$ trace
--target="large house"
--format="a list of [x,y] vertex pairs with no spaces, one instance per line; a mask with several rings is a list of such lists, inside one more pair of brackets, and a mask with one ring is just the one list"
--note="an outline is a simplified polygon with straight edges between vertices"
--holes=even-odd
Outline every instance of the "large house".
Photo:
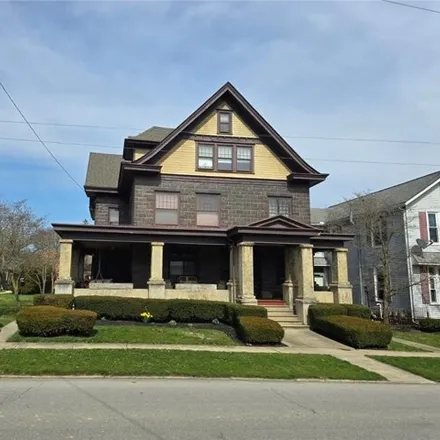
[[[387,248],[392,261],[389,267],[392,293],[391,308],[395,313],[406,313],[416,320],[427,316],[440,319],[440,172],[435,172],[424,176],[323,209],[312,209],[312,225],[332,231],[332,226],[338,225],[342,230],[356,234],[355,239],[347,244],[349,251],[349,278],[353,285],[354,302],[361,303],[380,310],[383,301],[384,287],[384,266],[381,262],[382,246]],[[365,231],[362,226],[366,219],[374,219],[378,227],[374,230]]]
[[[230,83],[226,83],[176,128],[152,127],[138,135],[125,138],[122,155],[90,153],[85,189],[90,202],[90,212],[95,224],[53,224],[54,229],[61,238],[60,270],[55,292],[72,292],[76,295],[97,294],[159,298],[192,298],[239,302],[245,304],[255,304],[260,300],[281,300],[305,323],[308,303],[317,302],[351,303],[351,288],[347,274],[347,251],[344,245],[351,235],[324,232],[322,228],[311,226],[309,193],[311,187],[324,181],[328,177],[307,164]],[[327,268],[317,268],[327,272],[326,286],[314,278],[314,261],[322,260],[324,255]],[[93,254],[92,280],[84,286],[84,258]]]

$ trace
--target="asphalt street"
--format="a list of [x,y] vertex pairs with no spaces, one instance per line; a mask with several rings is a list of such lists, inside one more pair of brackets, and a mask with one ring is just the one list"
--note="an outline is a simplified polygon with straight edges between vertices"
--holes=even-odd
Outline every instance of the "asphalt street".
[[351,383],[313,383],[278,381],[209,380],[180,379],[0,379],[0,440],[59,440],[63,439],[94,440],[204,440],[217,439],[238,440],[283,439],[388,440],[440,439],[440,385],[367,384]]

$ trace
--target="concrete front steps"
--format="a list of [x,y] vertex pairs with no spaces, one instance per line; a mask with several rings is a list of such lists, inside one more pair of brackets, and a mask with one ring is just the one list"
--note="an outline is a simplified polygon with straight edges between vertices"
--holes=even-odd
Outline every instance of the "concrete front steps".
[[262,306],[266,308],[268,313],[268,318],[277,322],[285,329],[290,328],[308,328],[308,326],[303,324],[299,317],[293,313],[283,301],[263,300],[258,301],[258,305]]

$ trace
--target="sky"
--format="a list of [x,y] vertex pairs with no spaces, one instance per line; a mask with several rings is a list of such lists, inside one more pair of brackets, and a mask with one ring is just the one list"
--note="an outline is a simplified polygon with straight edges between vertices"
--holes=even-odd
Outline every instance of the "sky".
[[[0,2],[0,79],[28,119],[44,140],[71,144],[47,144],[58,159],[80,185],[84,184],[89,151],[120,154],[125,136],[136,134],[153,125],[175,127],[227,81],[231,82],[275,128],[300,155],[319,171],[331,174],[327,180],[311,189],[312,207],[323,207],[342,201],[356,192],[376,190],[440,169],[440,15],[377,1],[210,2],[138,2],[118,1],[96,2]],[[12,201],[26,199],[36,213],[51,222],[75,223],[89,218],[87,197],[58,166],[25,124],[5,122],[22,120],[0,89],[0,199]],[[376,139],[433,142],[426,144],[315,139],[320,137]],[[418,5],[440,10],[440,2],[411,2]],[[355,161],[409,163],[413,165],[361,163]],[[92,125],[96,128],[64,127],[57,124]],[[100,145],[90,147],[74,143]]]

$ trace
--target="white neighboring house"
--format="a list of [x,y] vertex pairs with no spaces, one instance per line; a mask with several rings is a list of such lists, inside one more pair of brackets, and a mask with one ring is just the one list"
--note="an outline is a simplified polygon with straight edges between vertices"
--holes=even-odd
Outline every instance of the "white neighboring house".
[[[440,171],[369,194],[368,197],[372,197],[380,204],[395,206],[399,208],[393,219],[388,219],[398,229],[391,242],[394,254],[401,256],[391,274],[391,282],[405,286],[392,298],[391,309],[409,311],[413,319],[428,317],[440,319]],[[378,270],[371,263],[374,258],[374,245],[371,251],[355,247],[355,242],[347,243],[349,251],[349,277],[353,287],[353,301],[373,307],[381,304],[382,288]],[[335,212],[343,212],[349,229],[350,200],[324,209],[311,209],[312,225],[322,227]],[[366,279],[371,280],[372,292],[366,293]],[[424,249],[418,246],[424,242]]]

